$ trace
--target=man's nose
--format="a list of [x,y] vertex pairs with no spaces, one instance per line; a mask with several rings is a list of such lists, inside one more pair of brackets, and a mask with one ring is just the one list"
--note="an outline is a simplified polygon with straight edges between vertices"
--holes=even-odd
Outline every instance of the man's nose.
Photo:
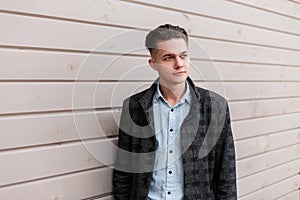
[[180,68],[183,67],[184,61],[180,56],[175,56],[175,66],[176,68]]

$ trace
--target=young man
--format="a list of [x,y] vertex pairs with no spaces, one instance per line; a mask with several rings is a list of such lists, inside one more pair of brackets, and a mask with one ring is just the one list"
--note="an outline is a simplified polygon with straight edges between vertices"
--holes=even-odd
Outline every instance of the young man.
[[231,130],[230,119],[227,101],[218,94],[195,86],[189,76],[190,67],[188,49],[188,36],[185,30],[177,26],[166,24],[158,27],[150,32],[146,38],[146,46],[149,50],[151,57],[148,62],[152,69],[158,72],[159,78],[146,90],[130,97],[124,101],[120,123],[117,159],[113,176],[113,184],[115,200],[163,200],[167,199],[174,200],[216,200],[237,200],[236,192],[235,149]]

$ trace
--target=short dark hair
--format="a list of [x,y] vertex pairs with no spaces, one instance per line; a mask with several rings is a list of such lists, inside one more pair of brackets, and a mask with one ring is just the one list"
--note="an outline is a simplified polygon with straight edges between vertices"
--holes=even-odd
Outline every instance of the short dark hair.
[[188,44],[188,35],[185,29],[182,28],[178,26],[176,26],[169,24],[163,24],[165,25],[161,25],[149,32],[146,37],[145,44],[145,45],[152,56],[152,50],[156,48],[157,43],[161,41],[164,41],[176,38],[183,38],[186,43],[187,46]]

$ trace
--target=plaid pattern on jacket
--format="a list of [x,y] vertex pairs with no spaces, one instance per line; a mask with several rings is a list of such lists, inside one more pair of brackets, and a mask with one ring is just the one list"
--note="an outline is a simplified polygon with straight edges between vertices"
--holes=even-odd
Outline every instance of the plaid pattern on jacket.
[[[237,200],[236,187],[235,150],[230,121],[230,116],[227,101],[219,95],[213,92],[195,86],[191,79],[188,77],[188,81],[192,96],[192,101],[191,108],[181,127],[181,140],[182,156],[184,172],[184,200]],[[115,200],[146,200],[147,198],[151,181],[155,158],[155,152],[157,145],[154,130],[152,107],[152,99],[157,87],[157,79],[151,87],[144,91],[127,98],[123,103],[122,113],[120,122],[117,158],[113,175],[113,189]]]

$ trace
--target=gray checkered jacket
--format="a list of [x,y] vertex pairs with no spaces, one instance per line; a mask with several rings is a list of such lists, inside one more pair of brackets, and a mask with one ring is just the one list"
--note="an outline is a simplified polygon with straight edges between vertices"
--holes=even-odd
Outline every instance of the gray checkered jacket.
[[[219,95],[211,91],[196,87],[190,78],[188,78],[189,87],[191,88],[192,100],[191,108],[181,127],[181,140],[182,156],[184,172],[184,200],[237,200],[236,185],[235,152],[230,120],[230,116],[227,101]],[[157,87],[157,79],[151,87],[144,91],[127,98],[123,103],[122,113],[120,123],[117,157],[113,174],[113,192],[116,200],[146,200],[147,198],[151,181],[155,158],[155,152],[157,145],[154,133],[152,106],[152,99]]]

